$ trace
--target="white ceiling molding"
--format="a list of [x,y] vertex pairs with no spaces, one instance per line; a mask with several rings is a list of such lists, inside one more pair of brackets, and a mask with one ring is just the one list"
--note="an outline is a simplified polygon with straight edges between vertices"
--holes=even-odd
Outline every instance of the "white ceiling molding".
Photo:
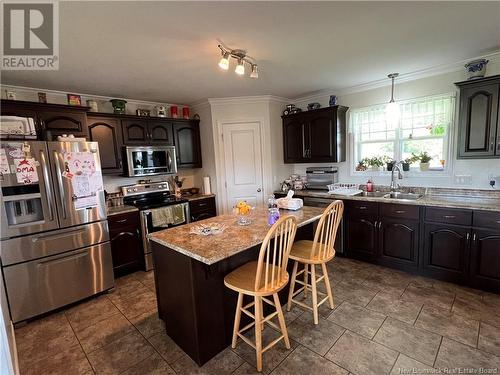
[[241,103],[247,104],[269,102],[277,102],[286,104],[290,102],[290,99],[277,96],[273,95],[262,95],[258,96],[246,96],[238,97],[216,98],[209,98],[208,101],[211,105],[219,105],[236,104],[236,103],[243,104]]
[[[488,59],[492,63],[500,63],[500,51],[496,51],[489,54],[471,58],[453,63],[432,67],[408,73],[400,73],[397,79],[398,84],[448,73],[461,71],[465,71],[464,68],[465,63],[476,59],[483,58]],[[324,89],[295,98],[290,101],[295,102],[310,101],[317,100],[326,96],[333,95],[341,96],[370,90],[383,87],[390,86],[388,78],[384,77],[379,80],[340,89]]]

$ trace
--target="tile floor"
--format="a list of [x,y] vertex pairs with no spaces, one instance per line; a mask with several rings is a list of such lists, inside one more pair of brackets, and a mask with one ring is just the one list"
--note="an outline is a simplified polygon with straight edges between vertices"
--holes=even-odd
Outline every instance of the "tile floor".
[[[313,326],[311,314],[296,306],[285,315],[292,347],[289,351],[280,343],[264,354],[264,373],[281,374],[351,374],[364,375],[438,373],[450,373],[460,367],[461,372],[484,369],[482,373],[500,373],[500,296],[462,287],[348,259],[337,257],[328,265],[336,305],[333,311],[324,304],[320,310],[321,319],[318,326]],[[157,317],[153,273],[138,272],[116,280],[116,289],[111,292],[25,325],[16,330],[21,374],[51,375],[94,374],[256,374],[254,350],[241,341],[235,350],[228,348],[200,368],[165,334],[163,324]],[[264,340],[270,341],[279,334],[267,326],[263,333]]]

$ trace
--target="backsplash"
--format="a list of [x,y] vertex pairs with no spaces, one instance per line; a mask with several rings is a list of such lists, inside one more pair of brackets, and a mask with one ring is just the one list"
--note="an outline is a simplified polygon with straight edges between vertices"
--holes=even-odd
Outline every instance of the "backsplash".
[[[142,178],[132,178],[120,176],[108,176],[104,175],[103,178],[104,188],[108,193],[119,192],[121,187],[123,186],[136,184]],[[196,170],[184,170],[178,171],[177,175],[180,177],[185,178],[183,185],[183,188],[198,187],[202,187],[197,181],[196,174]],[[152,182],[166,181],[169,175],[161,175],[159,176],[146,176],[142,179],[151,179]]]

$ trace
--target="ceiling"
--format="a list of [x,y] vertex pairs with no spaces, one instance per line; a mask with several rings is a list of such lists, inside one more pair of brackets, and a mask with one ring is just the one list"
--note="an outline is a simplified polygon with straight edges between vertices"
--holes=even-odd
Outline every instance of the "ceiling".
[[[435,66],[452,63],[500,49],[500,2],[224,2],[66,2],[60,2],[60,69],[56,71],[3,71],[3,83],[31,87],[171,103],[192,103],[205,98],[271,94],[291,98],[326,88],[339,89],[379,80],[391,72],[408,73]],[[228,71],[221,71],[217,65],[220,55],[217,38],[231,48],[244,48],[259,64],[259,79],[236,76],[233,64]]]

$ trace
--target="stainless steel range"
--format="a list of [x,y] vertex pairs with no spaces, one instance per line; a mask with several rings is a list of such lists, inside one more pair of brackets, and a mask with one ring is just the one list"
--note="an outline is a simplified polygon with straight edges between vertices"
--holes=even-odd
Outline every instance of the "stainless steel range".
[[12,322],[25,320],[114,287],[111,255],[98,147],[97,142],[52,142],[7,140],[0,143],[0,198],[1,240],[0,257]]
[[153,232],[188,223],[190,218],[188,201],[185,199],[180,199],[171,194],[168,182],[154,182],[150,183],[140,184],[121,187],[124,197],[124,204],[132,205],[136,207],[140,210],[140,217],[141,229],[146,271],[150,270],[154,268],[152,257],[151,248],[148,235]]

